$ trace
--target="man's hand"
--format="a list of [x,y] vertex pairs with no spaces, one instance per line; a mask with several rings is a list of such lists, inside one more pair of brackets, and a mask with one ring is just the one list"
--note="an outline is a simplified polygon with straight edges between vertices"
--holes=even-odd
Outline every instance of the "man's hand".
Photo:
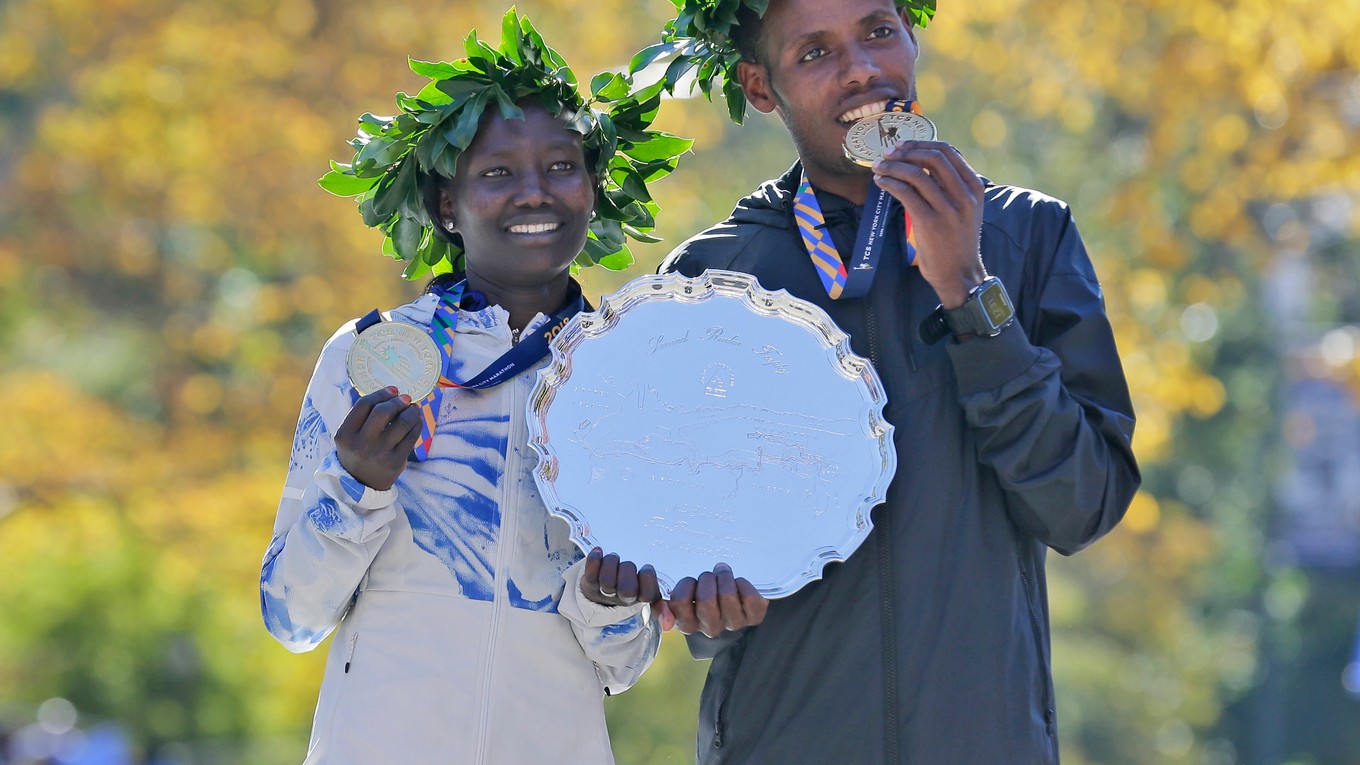
[[397,395],[397,388],[391,387],[364,396],[358,400],[336,432],[335,445],[341,465],[357,480],[369,487],[378,490],[390,489],[407,464],[407,459],[420,435],[420,410],[406,394]]
[[669,608],[675,619],[675,626],[684,634],[700,632],[709,637],[717,637],[725,630],[737,630],[762,623],[769,603],[745,578],[734,578],[732,570],[726,563],[718,563],[712,571],[701,574],[697,579],[690,577],[683,579],[672,589]]
[[905,141],[898,144],[874,165],[875,183],[896,198],[911,216],[918,249],[917,262],[922,276],[932,285],[945,308],[952,309],[962,305],[969,292],[987,277],[980,255],[980,236],[985,198],[985,184],[952,145],[935,141]]

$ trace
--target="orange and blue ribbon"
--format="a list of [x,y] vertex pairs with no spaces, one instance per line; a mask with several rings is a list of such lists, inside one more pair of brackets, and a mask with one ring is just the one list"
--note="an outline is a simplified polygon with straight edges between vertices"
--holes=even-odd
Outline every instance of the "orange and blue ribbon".
[[[814,190],[804,170],[794,202],[794,215],[801,237],[815,269],[831,299],[864,297],[871,287],[881,253],[887,227],[895,202],[888,193],[873,184],[861,218],[855,247],[849,266],[845,263],[832,240]],[[916,247],[915,234],[910,214],[903,210],[905,221],[904,235],[906,264],[911,265],[915,263]],[[888,103],[885,111],[921,113],[916,102],[897,100]]]

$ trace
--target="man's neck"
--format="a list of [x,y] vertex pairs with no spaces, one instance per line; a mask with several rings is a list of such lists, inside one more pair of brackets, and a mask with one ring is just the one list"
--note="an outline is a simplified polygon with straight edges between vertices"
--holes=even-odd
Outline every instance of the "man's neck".
[[828,172],[803,165],[809,181],[815,190],[834,194],[860,206],[866,204],[872,184],[873,174],[867,169],[856,168],[848,173]]

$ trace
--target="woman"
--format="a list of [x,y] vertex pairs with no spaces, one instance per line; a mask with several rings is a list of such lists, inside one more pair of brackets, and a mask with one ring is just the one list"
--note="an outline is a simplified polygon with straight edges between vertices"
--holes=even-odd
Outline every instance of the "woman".
[[[366,116],[354,160],[321,180],[333,192],[359,195],[366,223],[382,227],[411,277],[445,271],[418,301],[341,327],[322,351],[303,407],[284,496],[261,573],[262,608],[269,631],[292,651],[309,651],[335,630],[306,763],[610,762],[602,698],[632,685],[655,656],[661,629],[650,608],[664,619],[654,572],[594,551],[584,558],[570,541],[565,523],[549,515],[535,487],[525,421],[526,401],[553,328],[583,306],[572,263],[626,256],[621,230],[650,228],[654,204],[628,201],[612,178],[652,179],[668,172],[689,142],[649,130],[656,88],[633,95],[620,77],[596,92],[609,100],[611,120],[587,109],[559,58],[513,10],[505,27],[517,33],[495,50],[469,37],[470,59],[452,64],[411,64],[432,83],[414,98],[398,96],[403,114],[387,120]],[[393,387],[359,396],[346,369],[349,349],[379,319],[412,325],[430,333],[441,348],[443,389],[416,403]],[[653,158],[642,163],[613,148]]]

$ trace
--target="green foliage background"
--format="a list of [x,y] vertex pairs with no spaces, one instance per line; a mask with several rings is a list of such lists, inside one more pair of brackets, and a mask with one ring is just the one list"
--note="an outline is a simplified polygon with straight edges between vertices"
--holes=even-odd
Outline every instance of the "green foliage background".
[[[299,403],[320,343],[344,320],[415,294],[347,201],[323,194],[314,181],[344,149],[360,111],[390,112],[392,92],[419,87],[405,60],[453,58],[470,26],[493,38],[505,7],[483,2],[348,4],[293,0],[8,0],[0,5],[0,387],[6,426],[0,449],[0,727],[27,723],[42,700],[66,696],[88,721],[120,720],[148,753],[171,750],[190,762],[298,763],[302,759],[323,656],[288,654],[261,629],[256,589]],[[1355,572],[1311,572],[1272,552],[1272,485],[1287,462],[1287,428],[1280,420],[1281,336],[1262,307],[1271,267],[1283,257],[1317,258],[1321,277],[1307,320],[1325,326],[1360,321],[1354,248],[1360,240],[1360,4],[1254,0],[975,0],[944,4],[922,39],[920,99],[941,130],[988,177],[1045,190],[1072,203],[1102,277],[1140,419],[1136,447],[1148,478],[1125,523],[1088,553],[1051,563],[1055,658],[1065,762],[1078,763],[1360,762],[1360,705],[1343,694],[1338,678],[1360,603]],[[722,106],[697,99],[664,104],[659,127],[698,140],[677,174],[656,186],[662,244],[634,248],[639,264],[628,274],[587,273],[594,296],[654,267],[671,245],[725,215],[735,198],[786,167],[793,154],[776,120],[752,117],[743,129],[729,125]],[[669,635],[658,663],[638,687],[607,703],[620,763],[689,762],[702,667]],[[580,72],[621,65],[657,35],[671,5],[661,0],[527,0],[518,5]],[[1322,371],[1359,391],[1360,363],[1352,354]],[[1322,200],[1340,208],[1323,237],[1311,222]]]

